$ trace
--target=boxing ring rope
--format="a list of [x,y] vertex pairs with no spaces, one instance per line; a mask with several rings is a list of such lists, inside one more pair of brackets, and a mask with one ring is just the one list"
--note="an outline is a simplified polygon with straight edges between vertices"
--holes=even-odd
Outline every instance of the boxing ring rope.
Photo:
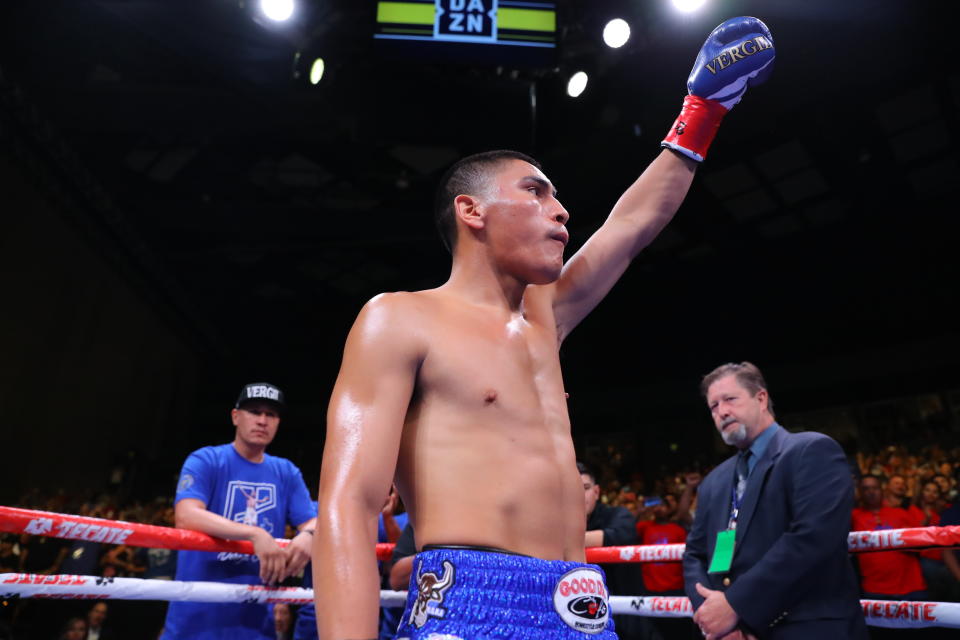
[[[91,576],[0,573],[0,596],[7,598],[15,594],[25,598],[68,599],[160,600],[217,603],[277,603],[304,604],[313,602],[313,590],[296,587],[270,587],[253,585],[126,578],[107,578]],[[868,625],[894,628],[948,627],[960,629],[960,603],[860,600]],[[613,614],[680,618],[693,616],[693,610],[687,597],[633,596],[610,596],[610,609]],[[381,606],[404,607],[407,596],[407,592],[383,590],[380,595]]]
[[[52,599],[112,599],[181,601],[223,603],[232,602],[305,604],[313,601],[313,590],[296,587],[271,587],[255,585],[64,575],[0,573],[0,595]],[[224,540],[189,530],[0,506],[0,532],[40,535],[68,539],[178,550],[219,551],[250,554],[254,550],[249,542]],[[867,624],[889,628],[960,627],[960,603],[861,600]],[[851,552],[960,546],[960,525],[862,532],[850,532],[848,539]],[[613,563],[674,562],[682,559],[684,544],[587,548],[587,562]],[[686,597],[637,596],[610,596],[611,613],[657,617],[691,617],[694,611]],[[406,592],[381,591],[381,605],[403,607],[406,600]],[[389,559],[393,544],[377,544],[377,558]]]
[[[144,547],[217,552],[253,553],[253,544],[247,541],[226,540],[189,530],[11,507],[0,506],[0,532],[32,534],[60,538]],[[944,526],[849,532],[848,544],[850,552],[866,552],[960,546],[960,526]],[[636,545],[586,548],[586,561],[593,563],[632,563],[681,561],[685,544],[664,544],[660,545]],[[382,543],[375,546],[378,559],[389,561],[394,544]],[[289,540],[277,539],[277,543],[283,546],[289,544]]]
[[[111,544],[125,544],[131,546],[163,549],[254,554],[252,542],[216,538],[200,532],[176,528],[42,511],[0,506],[0,532],[39,535],[64,539],[81,540]],[[378,560],[390,560],[394,544],[378,544],[376,549]],[[291,541],[284,539],[275,539],[280,546],[286,546]]]

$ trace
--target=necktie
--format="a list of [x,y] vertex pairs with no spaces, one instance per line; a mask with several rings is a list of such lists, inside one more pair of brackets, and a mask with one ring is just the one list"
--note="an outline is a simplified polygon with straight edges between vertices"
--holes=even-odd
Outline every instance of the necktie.
[[737,481],[736,490],[737,501],[741,501],[746,489],[749,472],[749,468],[748,463],[751,453],[749,449],[740,452],[736,465],[736,477]]

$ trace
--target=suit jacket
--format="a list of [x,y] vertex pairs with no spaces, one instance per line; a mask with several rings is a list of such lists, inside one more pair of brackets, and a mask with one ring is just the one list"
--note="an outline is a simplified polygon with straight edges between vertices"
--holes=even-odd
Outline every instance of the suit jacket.
[[711,589],[722,590],[745,627],[760,638],[813,637],[809,634],[824,631],[830,638],[867,638],[859,597],[859,587],[849,558],[847,539],[853,502],[853,484],[849,466],[839,444],[823,434],[809,432],[792,434],[779,427],[750,474],[737,521],[735,547],[730,570],[723,574],[707,574],[718,532],[728,529],[735,473],[736,455],[723,462],[706,477],[700,487],[695,519],[686,544],[684,559],[685,589],[695,609],[704,602],[694,586],[698,582]]

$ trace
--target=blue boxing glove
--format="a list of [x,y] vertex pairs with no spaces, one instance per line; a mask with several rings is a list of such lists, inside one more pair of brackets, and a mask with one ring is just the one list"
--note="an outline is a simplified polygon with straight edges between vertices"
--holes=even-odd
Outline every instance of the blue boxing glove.
[[751,17],[737,17],[725,21],[711,32],[698,55],[687,81],[688,92],[680,114],[661,145],[677,151],[698,162],[703,161],[724,115],[739,102],[748,87],[760,84],[766,80],[772,71],[775,51],[770,31],[761,20]]

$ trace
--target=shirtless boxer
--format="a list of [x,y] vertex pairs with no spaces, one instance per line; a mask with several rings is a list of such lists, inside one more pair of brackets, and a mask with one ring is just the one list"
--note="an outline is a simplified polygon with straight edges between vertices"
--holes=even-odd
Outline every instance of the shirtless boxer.
[[313,566],[319,634],[324,640],[356,640],[376,637],[379,582],[374,546],[382,500],[394,478],[415,529],[417,549],[408,603],[397,638],[582,638],[592,635],[614,638],[601,572],[584,561],[585,516],[582,483],[577,469],[558,354],[560,344],[611,288],[637,254],[654,239],[677,211],[722,117],[738,101],[748,86],[764,80],[772,68],[773,46],[768,29],[756,18],[734,18],[721,25],[709,36],[690,75],[684,107],[662,146],[667,147],[618,201],[606,221],[564,266],[568,213],[557,199],[554,187],[535,161],[516,152],[493,152],[463,159],[446,174],[438,193],[438,224],[454,257],[449,281],[435,290],[381,294],[365,304],[347,338],[340,373],[331,398],[322,468]]

